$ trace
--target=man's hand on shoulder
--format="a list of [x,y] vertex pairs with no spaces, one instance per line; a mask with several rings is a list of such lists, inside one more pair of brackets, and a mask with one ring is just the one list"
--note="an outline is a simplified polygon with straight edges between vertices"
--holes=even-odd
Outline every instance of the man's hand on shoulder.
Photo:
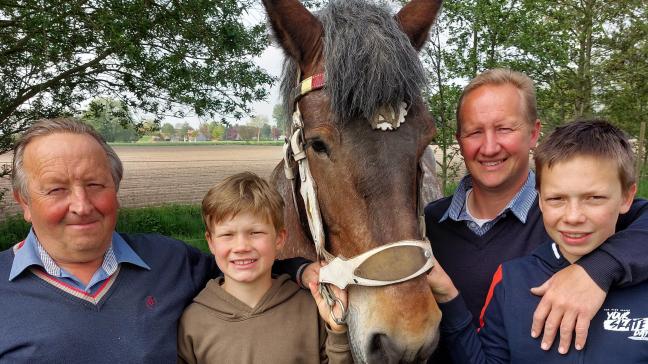
[[542,350],[549,350],[558,332],[560,333],[560,339],[558,350],[561,354],[567,353],[571,345],[573,333],[575,332],[575,348],[580,351],[584,346],[587,338],[590,322],[601,307],[608,294],[596,284],[582,267],[576,264],[572,264],[554,275],[542,285],[531,289],[532,294],[543,297],[535,311],[533,317],[531,336],[537,338],[543,333],[541,344]]

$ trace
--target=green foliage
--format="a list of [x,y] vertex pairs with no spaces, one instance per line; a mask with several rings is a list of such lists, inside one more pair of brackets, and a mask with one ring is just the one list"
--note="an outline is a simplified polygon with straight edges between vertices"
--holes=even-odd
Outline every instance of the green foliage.
[[[139,208],[126,208],[120,209],[118,222],[116,230],[120,232],[135,233],[149,233],[154,232],[182,240],[207,252],[208,248],[204,236],[204,231],[199,205],[167,205],[166,206]],[[16,243],[23,240],[28,234],[31,225],[23,220],[21,215],[15,215],[0,222],[0,250],[4,250]]]
[[169,123],[165,123],[161,126],[160,131],[165,137],[172,137],[172,136],[176,135],[176,131],[174,127]]
[[235,128],[240,138],[247,141],[252,140],[256,140],[257,134],[257,127],[248,125],[237,125]]
[[444,152],[439,169],[444,185],[452,178],[448,170],[452,165],[452,150],[448,148],[453,141],[455,116],[454,111],[460,88],[478,73],[494,67],[507,67],[524,72],[536,82],[538,107],[541,120],[547,130],[578,117],[604,116],[633,135],[637,136],[640,121],[644,121],[648,102],[648,2],[637,0],[604,1],[546,0],[527,1],[493,0],[458,0],[444,3],[443,11],[431,31],[430,41],[420,53],[430,80],[428,104],[437,122],[438,135],[435,141]]
[[248,103],[265,98],[272,78],[252,62],[252,57],[260,54],[267,44],[265,23],[247,27],[240,20],[253,1],[249,0],[198,0],[153,2],[149,1],[62,1],[11,0],[0,2],[0,76],[3,85],[0,89],[0,154],[10,148],[12,135],[25,129],[30,122],[38,118],[74,114],[80,103],[88,98],[109,95],[120,100],[129,107],[153,114],[158,121],[165,112],[182,113],[182,104],[198,115],[229,115],[239,118],[248,112]]
[[288,125],[288,120],[286,116],[282,104],[276,104],[273,108],[272,117],[275,124],[277,128],[281,131],[283,135],[288,135],[290,125]]
[[648,199],[648,175],[645,175],[644,177],[639,180],[637,193],[636,196],[641,198]]
[[225,135],[225,127],[226,126],[221,123],[216,122],[212,122],[208,125],[210,125],[210,132],[212,140],[218,141],[223,139],[224,133]]
[[21,241],[27,236],[31,225],[25,221],[21,215],[15,215],[7,218],[0,223],[0,251],[5,250],[12,246],[12,245]]
[[183,122],[185,123],[182,123],[178,131],[178,133],[177,135],[183,140],[188,137],[190,131],[194,130],[193,129],[187,122]]
[[134,122],[127,106],[119,100],[103,98],[98,98],[91,101],[86,110],[82,115],[82,120],[91,125],[97,130],[107,142],[128,142],[137,141],[140,137],[140,133],[135,129]]

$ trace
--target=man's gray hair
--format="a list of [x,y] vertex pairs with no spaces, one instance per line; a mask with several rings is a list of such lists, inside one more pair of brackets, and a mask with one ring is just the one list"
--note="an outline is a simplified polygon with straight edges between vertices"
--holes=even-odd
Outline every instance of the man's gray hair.
[[123,166],[121,161],[116,153],[93,127],[81,121],[74,118],[57,118],[53,119],[42,119],[35,122],[21,137],[14,148],[14,152],[12,168],[12,188],[19,193],[21,197],[27,201],[29,200],[27,181],[27,177],[24,168],[24,152],[27,145],[36,138],[46,136],[57,133],[80,134],[91,136],[99,143],[105,152],[110,164],[112,176],[117,192],[123,175]]

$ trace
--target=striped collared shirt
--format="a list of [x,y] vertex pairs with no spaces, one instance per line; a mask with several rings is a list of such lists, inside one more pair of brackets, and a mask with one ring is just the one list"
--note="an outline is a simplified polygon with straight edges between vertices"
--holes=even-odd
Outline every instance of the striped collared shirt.
[[468,228],[477,235],[482,236],[487,232],[503,217],[510,212],[514,214],[522,223],[525,223],[529,210],[533,205],[537,195],[535,188],[535,175],[533,171],[529,171],[527,179],[524,185],[501,212],[493,219],[485,223],[480,227],[467,212],[466,203],[467,192],[472,189],[473,184],[471,175],[466,175],[460,182],[452,198],[451,205],[438,222],[442,222],[449,218],[455,221],[465,221]]
[[104,255],[103,263],[95,273],[87,285],[83,284],[77,277],[58,266],[55,262],[42,246],[32,229],[21,247],[17,250],[12,267],[9,280],[13,280],[17,276],[29,267],[34,265],[42,267],[49,276],[55,277],[72,286],[88,293],[92,293],[98,289],[104,281],[117,271],[120,263],[130,263],[146,269],[151,269],[132,249],[123,239],[119,234],[113,232],[111,244]]

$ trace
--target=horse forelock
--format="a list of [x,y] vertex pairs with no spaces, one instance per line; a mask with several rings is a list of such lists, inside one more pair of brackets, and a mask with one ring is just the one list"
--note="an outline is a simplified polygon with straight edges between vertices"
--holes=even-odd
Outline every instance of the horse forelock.
[[[326,79],[326,91],[330,98],[331,111],[338,123],[358,118],[370,119],[382,105],[391,105],[396,111],[404,100],[409,106],[420,94],[420,90],[425,84],[425,74],[417,53],[387,7],[368,3],[358,0],[332,0],[328,5],[316,14],[324,28],[323,50]],[[291,92],[297,83],[299,65],[288,56],[284,64],[281,86],[285,113],[289,118],[294,107]]]

